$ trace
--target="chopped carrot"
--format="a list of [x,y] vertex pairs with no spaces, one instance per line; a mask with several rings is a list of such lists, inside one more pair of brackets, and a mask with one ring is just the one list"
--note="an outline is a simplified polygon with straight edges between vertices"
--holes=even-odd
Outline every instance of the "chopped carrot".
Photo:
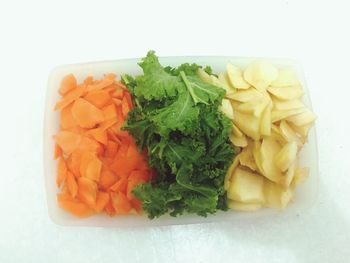
[[70,91],[66,94],[65,95],[62,99],[62,100],[57,103],[55,107],[55,110],[60,110],[67,106],[82,96],[83,96],[84,92],[85,92],[85,88],[83,87],[78,87]]
[[68,155],[75,151],[79,145],[81,140],[81,135],[72,132],[66,131],[61,131],[56,135],[55,134],[54,138],[59,147],[63,150],[64,153]]
[[108,91],[104,89],[105,90],[98,90],[93,92],[89,92],[88,94],[84,96],[84,99],[91,103],[92,104],[96,107],[100,109],[101,109],[109,103],[113,101],[112,100]]
[[58,159],[56,183],[61,190],[57,197],[60,207],[79,217],[84,217],[103,212],[111,216],[118,214],[127,214],[134,210],[141,214],[143,204],[132,195],[133,189],[142,183],[149,182],[154,176],[154,171],[149,168],[147,161],[147,151],[139,152],[131,136],[122,129],[129,112],[133,107],[130,94],[124,85],[116,80],[116,74],[106,74],[102,80],[94,80],[92,76],[87,77],[83,83],[78,84],[73,74],[66,76],[62,81],[59,92],[63,96],[56,105],[54,110],[60,110],[60,130],[54,137],[55,143],[55,153],[54,158]]
[[57,195],[58,202],[60,207],[66,210],[74,215],[82,218],[87,217],[92,215],[96,212],[95,211],[87,206],[87,205],[80,201],[71,197],[70,195],[61,193]]
[[126,193],[127,189],[128,181],[126,178],[122,178],[120,179],[108,189],[112,190],[110,191],[119,192]]
[[101,212],[106,206],[109,201],[110,196],[109,195],[108,193],[101,191],[97,192],[96,203],[94,207],[93,207],[96,212]]
[[62,157],[62,149],[58,146],[57,142],[55,145],[54,154],[54,158],[55,160],[60,157]]
[[65,161],[63,157],[61,157],[58,161],[57,172],[57,174],[56,183],[59,188],[66,179],[67,175],[67,166]]
[[104,165],[103,164],[101,171],[100,179],[99,182],[99,186],[102,188],[100,189],[106,190],[108,189],[117,182],[118,178],[117,176]]
[[121,192],[116,193],[112,192],[111,195],[112,203],[114,208],[116,212],[116,214],[120,214],[120,215],[129,213],[132,207],[129,201],[123,193]]
[[71,172],[68,171],[67,174],[67,179],[66,177],[67,185],[68,189],[72,197],[75,198],[77,194],[78,188],[78,186],[74,176]]
[[83,128],[92,128],[96,126],[98,124],[104,121],[104,119],[103,112],[95,106],[86,100],[81,98],[80,98],[75,101],[73,106],[72,109],[72,114],[74,119],[78,124],[80,126]]
[[79,177],[78,180],[78,193],[77,197],[83,202],[87,204],[88,206],[92,207],[95,205],[96,201],[97,190],[97,186],[95,182],[85,177]]
[[62,79],[61,84],[59,89],[59,93],[62,95],[64,95],[71,90],[77,87],[77,83],[76,79],[73,74],[69,74]]

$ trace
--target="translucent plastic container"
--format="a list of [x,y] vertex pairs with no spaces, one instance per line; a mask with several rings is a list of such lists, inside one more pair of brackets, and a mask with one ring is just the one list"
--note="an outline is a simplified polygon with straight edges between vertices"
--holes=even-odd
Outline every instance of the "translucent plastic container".
[[[59,225],[70,226],[113,227],[138,226],[153,226],[185,224],[226,221],[238,222],[249,221],[262,217],[270,217],[272,221],[275,217],[286,216],[294,216],[302,212],[313,205],[317,198],[318,190],[318,155],[315,128],[310,130],[308,143],[304,146],[300,156],[300,165],[310,167],[310,175],[308,179],[297,188],[293,201],[283,211],[265,208],[254,212],[239,212],[235,211],[219,212],[214,215],[210,215],[206,218],[194,215],[185,215],[174,218],[167,215],[156,219],[150,220],[144,215],[133,215],[110,217],[106,215],[97,215],[83,219],[75,217],[63,210],[59,207],[56,198],[58,191],[55,182],[57,161],[53,160],[54,144],[53,135],[57,133],[59,126],[59,114],[53,110],[55,103],[59,100],[58,90],[61,79],[66,75],[72,73],[76,76],[78,81],[82,81],[86,76],[91,75],[96,78],[100,78],[107,73],[114,73],[119,77],[123,74],[137,75],[142,73],[138,63],[141,59],[124,59],[126,60],[105,61],[61,66],[54,69],[49,76],[46,98],[46,102],[44,126],[44,173],[46,185],[47,200],[49,215],[52,220]],[[251,62],[259,58],[221,57],[206,57],[166,57],[160,58],[160,62],[164,65],[176,66],[186,62],[191,63],[197,63],[204,66],[209,64],[215,72],[219,72],[224,71],[227,63],[230,62],[244,68]],[[312,108],[302,69],[299,64],[294,61],[285,59],[275,59],[263,58],[280,68],[287,67],[294,69],[307,94],[303,98],[305,104],[310,108]]]

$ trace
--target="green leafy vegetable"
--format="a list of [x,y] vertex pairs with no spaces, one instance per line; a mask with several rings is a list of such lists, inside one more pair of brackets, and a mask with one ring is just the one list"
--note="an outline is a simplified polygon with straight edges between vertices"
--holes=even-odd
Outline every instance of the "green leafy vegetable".
[[[150,218],[158,217],[166,213],[176,216],[185,212],[197,214],[203,216],[214,213],[219,209],[227,210],[225,193],[223,186],[226,171],[234,156],[234,151],[230,144],[228,137],[231,127],[230,120],[221,113],[218,109],[225,93],[224,89],[202,82],[196,73],[200,66],[196,64],[184,64],[176,68],[167,67],[163,68],[153,51],[150,51],[144,59],[139,64],[143,70],[144,74],[135,78],[126,75],[121,78],[127,86],[133,96],[135,107],[129,114],[127,124],[124,128],[134,137],[139,149],[147,148],[149,157],[149,163],[157,172],[157,179],[150,184],[144,184],[137,187],[134,191],[134,195],[142,201],[144,209]],[[211,69],[206,66],[205,71],[211,73]]]

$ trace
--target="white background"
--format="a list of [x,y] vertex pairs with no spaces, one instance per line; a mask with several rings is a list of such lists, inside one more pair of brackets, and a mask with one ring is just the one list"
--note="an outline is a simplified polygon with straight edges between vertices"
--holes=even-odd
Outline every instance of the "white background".
[[[294,1],[290,0],[240,1],[135,1],[6,1],[0,0],[0,114],[1,118],[0,139],[0,263],[22,262],[215,262],[350,262],[350,143],[349,106],[350,52],[349,29],[350,21],[348,1]],[[69,63],[142,56],[150,49],[155,49],[160,56],[175,55],[219,55],[285,57],[297,59],[304,67],[314,109],[318,117],[316,125],[319,144],[320,192],[317,204],[311,209],[292,218],[281,217],[232,224],[226,223],[149,228],[121,229],[79,228],[60,227],[52,223],[48,217],[45,198],[42,161],[42,133],[45,91],[47,78],[51,69],[57,65]]]

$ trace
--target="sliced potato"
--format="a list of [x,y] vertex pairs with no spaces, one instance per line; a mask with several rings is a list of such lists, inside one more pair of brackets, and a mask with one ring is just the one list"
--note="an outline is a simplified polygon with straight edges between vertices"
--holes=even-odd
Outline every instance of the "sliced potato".
[[301,113],[296,115],[291,115],[285,119],[292,123],[296,126],[303,126],[314,122],[316,118],[315,114],[308,109],[306,107],[306,110]]
[[278,142],[276,142],[273,138],[269,137],[265,137],[267,138],[264,138],[261,144],[260,151],[261,156],[262,172],[263,175],[270,180],[277,183],[280,183],[282,179],[282,173],[275,163],[275,156],[280,152],[281,148],[281,147]]
[[288,188],[290,185],[294,177],[297,163],[295,160],[290,166],[287,171],[284,175],[282,182],[282,186],[285,186],[283,187]]
[[252,113],[255,117],[259,117],[262,113],[266,107],[268,103],[268,101],[262,100],[257,100],[255,101],[254,101],[242,103],[236,107],[236,110],[240,111],[243,113]]
[[229,94],[226,95],[226,97],[236,101],[243,102],[248,102],[252,101],[259,100],[263,99],[263,95],[260,92],[253,88],[248,88],[250,89],[242,90],[238,90],[237,92]]
[[281,121],[280,126],[280,130],[281,134],[283,137],[287,142],[291,142],[295,141],[300,148],[303,144],[300,138],[290,126],[286,121]]
[[240,153],[239,160],[240,164],[249,168],[254,171],[256,171],[258,170],[253,154],[254,144],[255,143],[250,140],[249,139],[247,147],[243,148],[242,152]]
[[254,141],[253,156],[257,167],[260,174],[263,174],[263,170],[262,161],[261,153],[260,148],[261,150],[261,145],[260,141]]
[[313,122],[306,124],[302,126],[297,126],[291,123],[290,126],[291,128],[301,136],[304,138],[306,138],[308,135],[309,130],[314,126],[314,122]]
[[289,110],[303,108],[306,106],[298,99],[292,100],[280,100],[276,98],[273,97],[272,99],[273,103],[273,108],[276,110]]
[[244,72],[244,79],[250,84],[258,90],[265,90],[273,81],[277,79],[278,75],[278,69],[268,62],[264,61],[256,61],[248,65],[248,66]]
[[275,87],[284,87],[289,86],[300,85],[300,84],[295,75],[293,70],[289,69],[279,69],[278,72],[278,76],[270,85],[270,86]]
[[263,189],[264,185],[264,181],[263,177],[257,174],[243,169],[240,166],[235,169],[233,173],[230,181],[230,185],[227,194],[228,198],[237,201],[251,203],[264,203],[265,199],[264,198],[264,194]]
[[248,89],[250,86],[250,84],[245,81],[243,77],[243,73],[241,69],[240,68],[229,63],[228,63],[226,68],[227,72],[228,78],[232,86],[237,89]]
[[231,177],[233,172],[237,167],[239,163],[240,154],[238,154],[234,159],[231,164],[228,170],[227,171],[224,182],[224,188],[226,192],[229,187],[230,183],[230,181]]
[[219,80],[226,91],[226,95],[228,93],[234,93],[236,91],[234,87],[232,86],[231,85],[228,80],[227,73],[225,72],[223,72],[218,75],[218,80]]
[[212,80],[209,74],[205,72],[202,68],[198,68],[197,73],[198,77],[204,82],[207,83],[212,83]]
[[265,204],[267,207],[284,209],[286,206],[291,200],[293,196],[293,191],[289,188],[285,189],[285,188],[272,182],[268,180],[265,180],[264,189],[266,203]]
[[233,120],[234,124],[245,134],[255,140],[259,140],[260,136],[259,130],[260,122],[259,118],[257,118],[249,114],[238,112],[240,111],[235,111],[235,116]]
[[271,114],[272,122],[274,123],[281,120],[286,119],[293,116],[300,114],[308,110],[307,109],[306,107],[303,108],[294,109],[288,110],[273,110]]
[[287,171],[287,170],[292,164],[296,160],[297,156],[298,148],[297,143],[294,141],[286,143],[275,157],[275,162],[278,168],[283,172]]
[[223,99],[222,102],[221,106],[219,108],[220,111],[224,113],[227,117],[231,119],[231,120],[234,119],[234,114],[232,106],[229,100],[227,99]]
[[271,112],[272,106],[271,101],[265,108],[263,112],[261,117],[260,130],[261,135],[266,136],[270,136],[271,134]]
[[228,200],[228,207],[231,209],[238,211],[255,211],[261,208],[262,208],[262,204],[256,203],[244,203],[236,201],[230,200]]
[[233,144],[234,145],[240,147],[244,147],[248,145],[248,143],[246,135],[241,132],[237,126],[233,123],[232,124],[232,131],[230,135],[229,134],[229,138]]
[[290,86],[286,87],[270,87],[267,89],[268,91],[269,92],[277,98],[283,100],[292,100],[297,99],[303,96],[304,95],[304,91],[302,90],[301,86]]
[[282,145],[286,143],[287,141],[282,135],[279,127],[274,124],[272,124],[271,127],[271,137],[273,138]]

